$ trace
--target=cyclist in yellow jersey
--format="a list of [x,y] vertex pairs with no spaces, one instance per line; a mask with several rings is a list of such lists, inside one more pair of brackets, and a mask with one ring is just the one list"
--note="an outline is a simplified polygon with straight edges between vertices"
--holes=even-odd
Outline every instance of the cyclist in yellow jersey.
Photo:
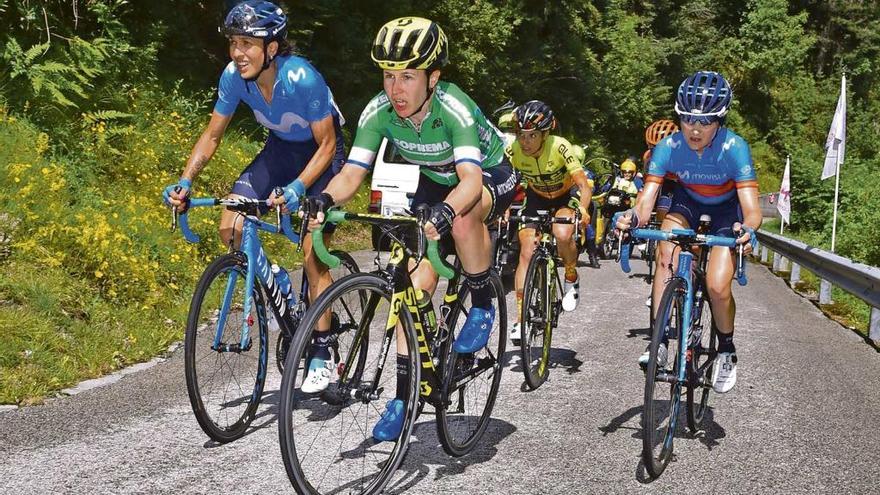
[[[556,120],[550,107],[541,101],[532,100],[517,107],[515,115],[516,140],[506,151],[512,165],[520,172],[527,187],[525,205],[522,211],[524,215],[533,216],[540,210],[548,210],[557,216],[574,216],[574,209],[579,209],[581,213],[580,229],[589,224],[589,214],[582,204],[589,204],[592,196],[592,188],[581,164],[572,153],[573,146],[564,138],[550,135],[550,131],[556,128]],[[565,268],[564,293],[562,305],[565,311],[573,311],[578,305],[579,280],[576,268],[578,249],[574,242],[574,225],[554,224],[553,233],[557,240],[557,249]],[[515,281],[518,319],[521,315],[521,310],[525,273],[537,242],[535,226],[525,225],[518,231],[521,246],[519,263],[516,272]],[[517,342],[521,337],[521,321],[512,326],[511,339]],[[579,190],[580,198],[576,197]]]

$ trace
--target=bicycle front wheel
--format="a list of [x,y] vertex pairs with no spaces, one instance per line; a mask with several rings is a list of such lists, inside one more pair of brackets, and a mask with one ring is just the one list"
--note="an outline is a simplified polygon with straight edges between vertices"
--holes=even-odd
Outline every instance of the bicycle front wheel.
[[527,386],[533,391],[542,385],[549,375],[549,361],[555,301],[555,290],[551,290],[556,281],[550,266],[550,260],[537,252],[530,260],[525,279],[522,312],[520,316],[522,335],[520,350],[521,364]]
[[695,309],[695,315],[699,315],[699,320],[694,321],[688,335],[690,353],[689,376],[687,391],[687,410],[688,426],[693,433],[697,433],[700,429],[705,413],[708,409],[708,400],[712,389],[711,378],[716,354],[717,331],[707,294],[705,290],[702,298],[694,303],[699,306]]
[[253,419],[261,398],[266,378],[268,327],[262,290],[251,290],[253,298],[250,310],[245,314],[246,277],[247,267],[241,254],[228,254],[219,257],[208,266],[199,281],[192,299],[185,334],[185,373],[188,394],[193,411],[200,426],[211,439],[223,443],[234,440],[242,436]]
[[[683,301],[686,293],[685,282],[679,278],[673,278],[665,288],[654,324],[646,375],[642,423],[643,433],[643,447],[642,458],[648,474],[655,478],[659,477],[665,469],[672,457],[674,437],[680,408],[682,385],[678,378],[680,366],[678,346],[681,342]],[[667,341],[667,351],[664,356],[660,344]]]
[[445,407],[436,407],[438,435],[445,451],[451,456],[461,456],[471,451],[487,428],[500,383],[507,337],[507,326],[506,303],[500,277],[494,272],[491,276],[492,297],[491,302],[497,311],[487,346],[472,354],[458,354],[452,348],[455,332],[464,323],[471,308],[470,296],[467,286],[463,283],[446,321],[451,334],[440,347],[441,372]]
[[[376,274],[359,273],[347,276],[331,285],[310,307],[303,319],[288,355],[282,380],[279,407],[279,437],[282,456],[289,480],[298,493],[379,493],[391,480],[405,453],[415,420],[420,376],[417,338],[410,314],[405,307],[397,307],[403,332],[385,328],[393,306],[391,293],[385,280]],[[332,346],[333,368],[330,386],[322,394],[305,394],[301,389],[309,370],[296,365],[308,356],[320,317],[328,311],[334,314]],[[397,375],[395,356],[400,338],[407,349],[409,378],[406,390],[401,393],[406,398],[401,436],[391,441],[379,442],[373,438],[372,432],[388,401],[395,398]]]

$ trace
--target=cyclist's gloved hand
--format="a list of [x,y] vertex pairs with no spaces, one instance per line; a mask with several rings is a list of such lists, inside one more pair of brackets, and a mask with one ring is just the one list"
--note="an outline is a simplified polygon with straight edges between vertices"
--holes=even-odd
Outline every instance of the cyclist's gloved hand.
[[315,196],[309,196],[303,199],[303,209],[308,211],[309,215],[309,223],[308,227],[310,231],[317,229],[323,222],[326,211],[335,205],[335,200],[329,193],[323,192]]
[[[425,227],[425,233],[428,238],[432,240],[439,240],[439,238],[451,230],[453,221],[456,213],[452,207],[447,202],[440,202],[431,207]],[[433,233],[431,228],[433,225]]]
[[637,228],[640,223],[640,219],[634,209],[630,209],[621,213],[615,214],[615,228],[621,231],[625,231],[631,228]]
[[750,254],[757,243],[757,238],[754,229],[741,224],[740,222],[733,223],[733,231],[737,238],[737,244],[745,244],[743,251],[746,254]]
[[283,188],[284,192],[283,196],[286,209],[291,212],[298,210],[300,198],[304,196],[306,192],[306,188],[303,182],[299,179],[295,179],[295,180]]
[[166,205],[171,206],[180,206],[184,204],[192,187],[192,181],[182,176],[177,183],[166,187],[163,192],[163,200]]

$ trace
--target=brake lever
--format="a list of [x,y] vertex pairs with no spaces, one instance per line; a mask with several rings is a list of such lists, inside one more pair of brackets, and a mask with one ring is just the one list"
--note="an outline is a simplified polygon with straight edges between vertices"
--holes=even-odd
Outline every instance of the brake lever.
[[[281,217],[282,203],[275,205],[276,215],[276,224],[279,234],[281,231]],[[273,191],[276,198],[283,197],[284,193],[283,189],[279,186],[276,186]]]
[[308,233],[307,230],[311,215],[311,203],[307,197],[304,197],[299,209],[302,213],[302,220],[299,235],[299,242],[297,248],[297,253],[302,252],[305,237]]

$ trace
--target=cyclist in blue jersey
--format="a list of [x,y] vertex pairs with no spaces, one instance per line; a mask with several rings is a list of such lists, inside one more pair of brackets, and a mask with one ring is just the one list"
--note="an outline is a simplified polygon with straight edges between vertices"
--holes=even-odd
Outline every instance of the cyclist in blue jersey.
[[[674,108],[681,121],[681,130],[661,140],[654,149],[650,159],[645,187],[636,206],[618,220],[617,229],[646,226],[665,177],[674,177],[678,180],[670,209],[661,226],[664,230],[676,228],[696,228],[702,214],[712,216],[708,234],[734,237],[741,227],[758,229],[762,222],[756,176],[748,144],[724,124],[732,99],[732,91],[727,81],[718,72],[700,71],[685,79],[678,89]],[[735,306],[731,288],[735,265],[732,250],[722,247],[713,247],[709,258],[706,278],[712,309],[719,335],[718,357],[713,370],[713,388],[720,393],[728,392],[736,382],[736,350],[733,342]],[[653,290],[655,314],[672,265],[674,244],[661,241]],[[737,240],[750,253],[750,233],[746,232]],[[666,346],[661,345],[661,363],[666,357]],[[646,364],[648,358],[644,354],[639,361]]]
[[[229,40],[230,61],[221,75],[218,86],[218,97],[209,123],[194,147],[178,182],[165,188],[163,195],[167,203],[176,207],[183,205],[192,188],[193,182],[214,154],[239,103],[243,102],[251,108],[257,121],[270,131],[264,147],[234,182],[229,196],[256,199],[272,199],[292,212],[298,208],[299,198],[311,191],[321,192],[345,161],[341,127],[344,121],[322,76],[308,61],[291,53],[292,49],[286,39],[288,17],[276,4],[262,0],[247,0],[233,7],[226,16],[221,31]],[[311,248],[311,238],[302,240],[305,252],[304,269],[310,285],[310,297],[313,301],[331,282],[328,268],[318,260]],[[224,245],[236,248],[240,242],[243,219],[232,211],[224,210],[220,222],[220,236]],[[324,345],[315,355],[329,360],[329,352]],[[313,383],[325,375],[329,378],[329,371],[322,370],[311,377]],[[276,186],[283,186],[284,196],[276,198],[273,191]],[[329,315],[321,324],[330,329]]]

